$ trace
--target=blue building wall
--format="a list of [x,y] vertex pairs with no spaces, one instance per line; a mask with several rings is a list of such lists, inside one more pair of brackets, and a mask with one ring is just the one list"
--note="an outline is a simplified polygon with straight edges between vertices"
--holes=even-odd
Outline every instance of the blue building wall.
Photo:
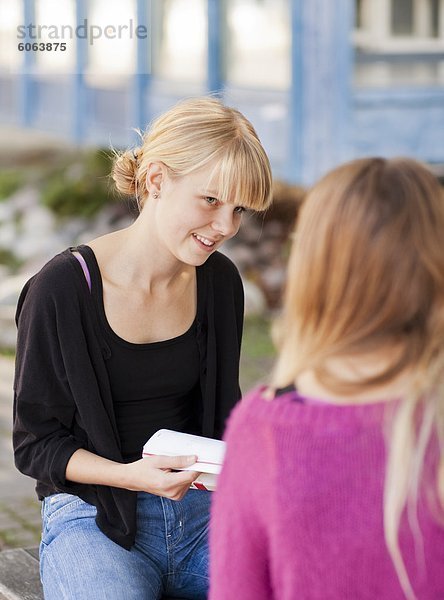
[[[52,132],[80,144],[129,145],[134,141],[133,127],[144,128],[149,120],[184,96],[215,92],[245,113],[253,122],[269,154],[276,176],[296,183],[309,184],[331,167],[349,158],[365,155],[409,155],[428,162],[444,165],[444,87],[413,87],[376,89],[354,88],[352,82],[355,57],[350,38],[354,17],[354,0],[288,0],[292,34],[291,59],[291,82],[288,90],[263,90],[229,86],[224,80],[223,13],[221,0],[206,0],[208,21],[207,80],[200,85],[177,85],[173,82],[158,81],[148,73],[149,41],[137,39],[137,74],[121,89],[99,89],[87,85],[83,76],[86,48],[81,43],[77,44],[77,74],[48,80],[37,73],[29,75],[30,65],[26,64],[22,76],[0,75],[0,121]],[[137,0],[137,15],[140,23],[147,22],[151,14],[151,0]],[[34,9],[34,0],[23,0],[24,12],[30,22]],[[76,0],[78,21],[85,13],[86,0]],[[32,62],[32,55],[28,53],[25,61]]]
[[370,90],[354,91],[353,98],[352,150],[354,155],[365,155],[380,154],[388,156],[408,155],[430,163],[444,164],[444,89],[412,89]]

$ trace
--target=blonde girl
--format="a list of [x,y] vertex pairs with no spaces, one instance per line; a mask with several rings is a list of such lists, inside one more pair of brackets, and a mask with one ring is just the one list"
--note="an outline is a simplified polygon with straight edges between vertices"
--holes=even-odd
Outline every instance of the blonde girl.
[[239,397],[238,372],[243,315],[243,288],[236,267],[217,250],[237,232],[244,210],[265,210],[270,203],[271,167],[252,125],[239,112],[210,97],[184,101],[159,117],[144,135],[141,146],[117,156],[112,175],[118,190],[136,198],[141,212],[133,225],[60,253],[25,285],[17,311],[18,337],[14,416],[15,459],[19,470],[37,479],[37,496],[42,500],[43,530],[40,552],[41,575],[46,600],[75,599],[157,600],[164,594],[196,599],[205,598],[208,586],[207,534],[210,492],[188,489],[198,473],[177,470],[195,463],[196,456],[141,457],[143,444],[157,429],[164,428],[220,438],[228,413]]

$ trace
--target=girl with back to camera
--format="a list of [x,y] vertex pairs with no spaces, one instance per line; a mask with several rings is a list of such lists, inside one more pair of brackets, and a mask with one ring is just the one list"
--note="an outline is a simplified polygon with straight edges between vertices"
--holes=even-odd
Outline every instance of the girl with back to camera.
[[157,599],[166,594],[195,599],[206,598],[208,583],[207,536],[210,492],[188,489],[198,473],[176,470],[194,464],[196,456],[140,458],[144,442],[158,429],[165,428],[217,438],[222,435],[226,416],[239,397],[238,368],[243,316],[243,289],[235,266],[217,250],[238,231],[244,209],[264,210],[270,202],[271,174],[268,160],[251,124],[237,111],[209,97],[184,101],[157,119],[144,136],[142,146],[117,157],[112,175],[119,191],[136,197],[141,212],[133,225],[59,254],[26,284],[19,301],[14,414],[15,460],[19,469],[37,480],[37,494],[42,501],[43,531],[40,552],[41,575],[46,600]]
[[210,535],[211,599],[270,600],[394,600],[403,599],[436,600],[444,598],[444,194],[435,177],[423,166],[412,160],[371,158],[354,161],[332,171],[310,190],[301,211],[289,262],[284,308],[277,332],[279,354],[272,377],[272,387],[256,389],[234,410],[227,429],[227,455],[212,508],[214,521]]

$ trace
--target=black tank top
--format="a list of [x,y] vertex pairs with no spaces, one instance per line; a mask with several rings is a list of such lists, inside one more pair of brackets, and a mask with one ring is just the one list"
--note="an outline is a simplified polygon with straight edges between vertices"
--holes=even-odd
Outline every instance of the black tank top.
[[[197,426],[197,409],[200,404],[199,355],[196,333],[196,318],[187,332],[172,339],[157,342],[137,344],[124,340],[113,331],[107,320],[104,308],[102,280],[98,264],[92,249],[86,246],[83,254],[88,266],[91,277],[91,290],[100,325],[110,350],[110,356],[106,362],[114,404],[115,412],[124,460],[128,462],[140,458],[144,444],[153,433],[162,428],[166,428],[189,433],[199,433]],[[202,291],[198,289],[198,304],[202,297]]]

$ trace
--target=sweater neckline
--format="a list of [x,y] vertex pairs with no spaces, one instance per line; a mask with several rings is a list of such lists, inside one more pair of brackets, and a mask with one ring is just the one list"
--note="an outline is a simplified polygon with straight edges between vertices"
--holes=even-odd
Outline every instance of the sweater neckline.
[[322,432],[326,426],[332,430],[348,427],[352,429],[356,427],[365,427],[371,423],[380,425],[383,420],[391,418],[400,402],[400,398],[388,398],[383,401],[354,404],[339,404],[323,401],[308,403],[304,402],[305,398],[295,389],[285,390],[279,395],[270,400],[263,397],[263,392],[267,389],[267,385],[261,385],[252,389],[244,398],[242,402],[246,407],[251,404],[255,407],[250,413],[254,413],[258,418],[286,425],[294,423],[294,418],[301,424]]

